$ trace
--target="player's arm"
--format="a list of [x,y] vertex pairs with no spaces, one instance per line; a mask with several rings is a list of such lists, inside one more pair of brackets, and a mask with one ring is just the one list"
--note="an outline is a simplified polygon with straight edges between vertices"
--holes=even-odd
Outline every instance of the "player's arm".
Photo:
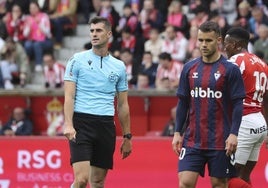
[[176,119],[175,128],[175,132],[181,133],[179,134],[182,135],[183,135],[184,131],[188,125],[188,121],[189,103],[189,99],[185,97],[180,97],[178,101],[176,113]]
[[[131,133],[130,122],[130,117],[128,101],[128,92],[126,91],[122,92],[118,92],[117,97],[117,104],[118,116],[122,130],[122,134],[125,135],[129,134]],[[120,149],[122,156],[123,160],[125,158],[131,153],[132,147],[131,139],[125,138],[124,139]]]
[[243,110],[243,98],[237,98],[233,100],[232,101],[233,107],[232,120],[232,124],[229,136],[226,141],[226,145],[225,150],[226,148],[226,154],[229,155],[230,155],[236,151],[237,143],[237,137],[240,126],[242,120]]
[[189,99],[185,97],[180,97],[177,105],[176,116],[175,127],[175,131],[174,136],[172,142],[173,151],[178,155],[179,155],[182,148],[183,138],[183,136],[184,132],[188,125],[189,117]]

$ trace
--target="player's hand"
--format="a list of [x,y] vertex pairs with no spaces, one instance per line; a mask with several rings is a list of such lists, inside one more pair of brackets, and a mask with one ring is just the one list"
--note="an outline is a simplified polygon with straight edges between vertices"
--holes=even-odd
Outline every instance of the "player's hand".
[[183,137],[181,136],[179,132],[175,132],[173,137],[172,144],[173,151],[174,151],[176,155],[180,155],[180,152],[182,148]]
[[75,135],[76,137],[76,132],[74,128],[73,129],[73,125],[65,124],[63,132],[64,136],[70,141],[74,141],[74,143],[76,138]]
[[127,158],[131,153],[132,151],[132,143],[130,139],[124,138],[120,148],[120,152],[122,156],[122,160],[123,159]]
[[237,136],[233,134],[230,134],[228,138],[227,138],[225,142],[226,144],[225,149],[226,151],[226,155],[229,156],[234,153],[236,152],[238,140],[237,142]]

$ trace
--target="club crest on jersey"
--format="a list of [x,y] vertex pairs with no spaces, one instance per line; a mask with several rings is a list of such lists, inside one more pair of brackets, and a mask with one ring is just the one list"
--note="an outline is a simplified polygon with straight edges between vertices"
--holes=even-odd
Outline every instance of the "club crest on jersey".
[[192,77],[193,78],[198,78],[198,72],[193,72]]
[[218,70],[215,74],[214,72],[214,77],[216,81],[221,77],[221,75]]
[[117,81],[119,76],[115,73],[113,72],[111,72],[109,76],[110,83],[111,82],[116,82]]

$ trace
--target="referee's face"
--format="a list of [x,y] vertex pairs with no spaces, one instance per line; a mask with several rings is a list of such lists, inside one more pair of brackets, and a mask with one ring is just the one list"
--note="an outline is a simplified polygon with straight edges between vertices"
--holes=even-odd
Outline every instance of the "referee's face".
[[107,46],[109,39],[111,36],[111,31],[106,29],[108,28],[106,27],[105,27],[104,23],[97,23],[95,24],[91,24],[90,27],[90,33],[91,43],[93,47],[95,47],[99,48]]

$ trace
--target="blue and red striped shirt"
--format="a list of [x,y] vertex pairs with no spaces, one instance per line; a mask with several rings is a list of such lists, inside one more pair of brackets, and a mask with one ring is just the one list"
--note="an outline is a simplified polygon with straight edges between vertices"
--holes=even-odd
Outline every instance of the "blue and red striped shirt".
[[[190,111],[189,116],[189,124],[184,134],[184,146],[192,147],[200,149],[211,149],[220,150],[225,148],[225,141],[230,133],[237,134],[241,120],[233,122],[233,115],[234,101],[238,99],[242,100],[245,96],[245,91],[242,77],[239,68],[228,61],[222,55],[220,59],[213,63],[204,63],[201,58],[202,57],[193,60],[185,64],[181,74],[180,83],[177,92],[177,96],[181,98],[188,99]],[[181,129],[183,126],[183,121],[177,121],[177,126]],[[177,119],[182,118],[178,113]],[[242,104],[240,108],[242,112]],[[181,109],[186,111],[188,109]]]

